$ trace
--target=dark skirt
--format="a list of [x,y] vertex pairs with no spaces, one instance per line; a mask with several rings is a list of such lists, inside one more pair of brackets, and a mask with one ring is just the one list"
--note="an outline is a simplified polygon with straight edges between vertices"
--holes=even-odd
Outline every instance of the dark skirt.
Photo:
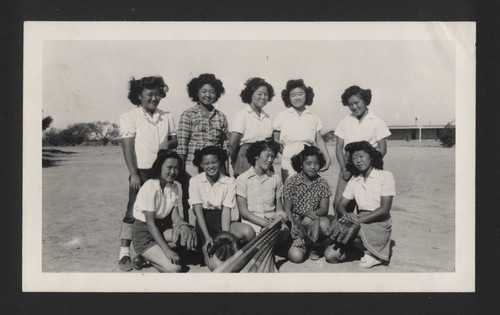
[[[213,237],[222,230],[221,219],[222,210],[213,210],[203,209],[203,213],[205,220],[208,232],[211,237]],[[199,224],[196,224],[196,229],[198,234],[203,238],[203,234],[200,227],[199,228]]]
[[[152,235],[148,230],[147,223],[139,220],[135,220],[133,230],[133,243],[134,249],[137,255],[140,255],[150,248],[158,244],[154,239]],[[170,215],[165,218],[160,220],[155,220],[155,223],[161,234],[163,234],[167,229],[171,229],[173,224]]]

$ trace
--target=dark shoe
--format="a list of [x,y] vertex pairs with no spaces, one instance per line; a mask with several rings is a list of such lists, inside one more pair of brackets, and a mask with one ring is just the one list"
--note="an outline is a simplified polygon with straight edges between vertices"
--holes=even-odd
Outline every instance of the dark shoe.
[[141,255],[137,255],[139,256],[134,257],[131,264],[134,269],[139,270],[144,269],[142,268],[147,268],[152,266],[152,264]]
[[119,260],[119,264],[120,270],[125,271],[130,271],[133,269],[131,265],[131,261],[130,256],[124,256]]

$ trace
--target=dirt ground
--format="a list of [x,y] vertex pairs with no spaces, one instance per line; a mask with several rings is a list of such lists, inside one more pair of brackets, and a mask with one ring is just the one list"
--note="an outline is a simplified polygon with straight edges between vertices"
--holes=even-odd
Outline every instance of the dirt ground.
[[[128,192],[128,172],[119,146],[80,147],[46,147],[44,153],[42,223],[42,272],[120,272],[117,267],[120,223],[126,207]],[[395,244],[390,264],[366,270],[358,266],[358,261],[333,265],[325,262],[324,258],[299,264],[280,262],[280,272],[288,273],[299,272],[453,272],[455,268],[455,149],[443,148],[435,141],[414,142],[398,141],[389,141],[384,168],[395,175],[397,192],[391,212],[393,223],[392,238]],[[338,166],[335,160],[334,146],[329,145],[329,151],[334,163],[327,172],[322,174],[329,182],[334,193],[338,175]],[[190,272],[209,272],[208,268],[190,264]],[[156,272],[155,268],[147,268],[137,272]]]

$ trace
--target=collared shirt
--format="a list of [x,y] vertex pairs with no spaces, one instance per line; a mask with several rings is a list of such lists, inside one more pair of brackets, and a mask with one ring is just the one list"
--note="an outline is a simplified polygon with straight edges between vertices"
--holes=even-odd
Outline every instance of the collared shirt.
[[134,204],[133,213],[134,218],[143,222],[146,222],[145,216],[144,212],[155,212],[155,219],[162,219],[169,215],[175,206],[178,206],[179,192],[181,188],[179,183],[175,182],[171,184],[166,184],[162,192],[159,179],[151,179],[146,181],[139,191],[136,200]]
[[194,157],[194,151],[212,145],[218,146],[218,147],[228,151],[227,142],[229,137],[227,117],[220,111],[216,109],[206,115],[200,108],[201,105],[198,104],[193,107],[183,112],[180,117],[178,133],[178,141],[177,154],[186,155],[186,164],[191,164]]
[[287,179],[284,185],[283,192],[283,197],[292,201],[292,213],[295,220],[300,220],[302,216],[306,213],[317,210],[319,207],[322,199],[330,197],[332,193],[327,181],[319,175],[308,185],[305,180],[303,172],[299,173],[294,175]]
[[173,136],[177,135],[176,127],[171,113],[157,109],[154,113],[152,117],[140,106],[121,115],[119,119],[120,125],[120,135],[121,139],[135,137],[134,141],[135,145],[135,152],[137,160],[137,167],[143,169],[150,168],[155,160],[160,149],[167,149],[168,136]]
[[340,121],[335,130],[335,135],[343,139],[344,141],[344,146],[350,143],[360,141],[368,141],[374,148],[378,148],[378,144],[377,141],[381,140],[391,135],[391,133],[385,123],[371,111],[368,111],[367,115],[360,122],[354,114],[347,115]]
[[234,179],[221,174],[220,175],[218,181],[212,186],[208,180],[205,172],[203,172],[190,179],[189,188],[189,205],[202,204],[203,209],[216,209],[221,210],[223,206],[230,208],[234,208],[235,204],[236,184]]
[[355,199],[359,209],[362,210],[372,211],[380,207],[381,196],[396,196],[394,175],[392,173],[384,170],[372,169],[372,170],[366,180],[362,175],[354,177],[350,179],[343,194],[343,197],[350,200]]
[[279,113],[275,119],[273,125],[273,129],[280,132],[280,142],[284,145],[292,143],[301,143],[311,145],[315,143],[317,132],[323,128],[320,118],[315,114],[305,109],[299,117],[298,113],[291,107]]
[[259,116],[248,104],[245,108],[237,112],[231,125],[231,132],[237,132],[243,135],[240,141],[240,144],[252,143],[263,140],[267,138],[272,136],[273,129],[272,128],[272,122],[270,116],[262,109]]
[[276,209],[276,199],[281,197],[282,193],[282,182],[280,176],[271,172],[268,172],[260,176],[255,173],[254,167],[250,167],[249,169],[237,177],[236,181],[237,189],[236,194],[246,199],[247,201],[248,210],[253,213],[263,217],[265,213],[274,213]]

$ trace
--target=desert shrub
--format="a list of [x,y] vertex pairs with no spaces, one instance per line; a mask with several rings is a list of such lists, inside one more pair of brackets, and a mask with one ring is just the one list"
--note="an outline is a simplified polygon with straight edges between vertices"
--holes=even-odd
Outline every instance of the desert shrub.
[[455,136],[455,126],[454,126],[450,123],[449,123],[443,128],[441,136],[439,139],[441,144],[441,146],[450,148],[454,146],[456,141]]

